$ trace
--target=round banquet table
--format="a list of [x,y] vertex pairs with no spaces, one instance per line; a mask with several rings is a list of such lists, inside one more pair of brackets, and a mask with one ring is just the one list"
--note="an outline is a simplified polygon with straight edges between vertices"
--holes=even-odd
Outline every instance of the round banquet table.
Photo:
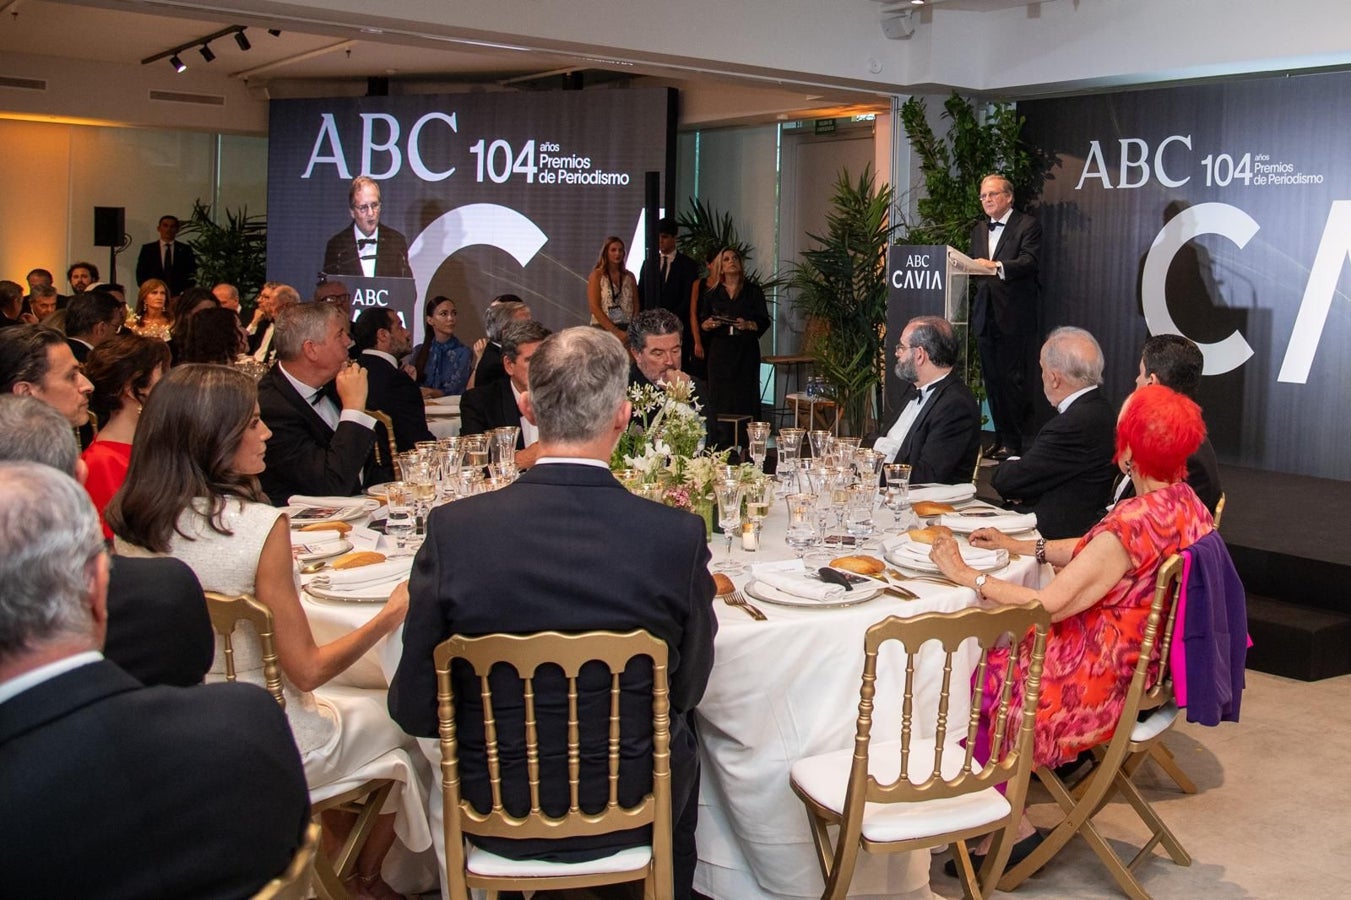
[[[927,582],[909,582],[917,601],[886,595],[846,608],[790,608],[747,598],[766,614],[768,621],[756,621],[737,608],[715,601],[719,629],[715,641],[715,662],[704,696],[696,710],[701,748],[701,775],[696,890],[720,900],[818,897],[824,889],[803,805],[789,787],[789,768],[797,759],[852,746],[863,660],[863,637],[867,628],[882,618],[961,609],[979,602],[971,589]],[[929,853],[860,855],[849,894],[857,897],[928,898]],[[324,642],[346,633],[373,617],[378,604],[328,601],[301,594],[316,640]],[[899,738],[899,692],[905,664],[899,653],[880,657],[873,739],[883,741]],[[334,682],[386,689],[403,651],[400,629],[382,640]],[[733,559],[748,565],[748,573],[732,578],[741,588],[751,579],[750,566],[793,558],[785,542],[786,516],[783,501],[775,501],[761,535],[759,552],[745,552],[735,541]],[[916,721],[933,720],[921,711],[936,710],[943,657],[935,652],[917,658]],[[1049,580],[1052,571],[1028,555],[1010,562],[997,577],[1036,588]],[[953,685],[968,681],[975,662],[974,649],[965,659],[954,659]],[[726,554],[723,538],[716,535],[710,549],[715,563]],[[888,525],[891,514],[879,509],[877,522]],[[953,699],[952,717],[966,715]],[[428,742],[427,753],[435,758],[434,742]]]

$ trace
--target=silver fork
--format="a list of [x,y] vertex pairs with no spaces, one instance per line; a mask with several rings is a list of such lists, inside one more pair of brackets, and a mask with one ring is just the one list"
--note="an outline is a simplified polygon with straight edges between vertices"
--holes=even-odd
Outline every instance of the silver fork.
[[740,591],[738,590],[723,596],[724,601],[726,605],[740,608],[755,620],[760,621],[764,621],[768,619],[761,610],[748,602]]

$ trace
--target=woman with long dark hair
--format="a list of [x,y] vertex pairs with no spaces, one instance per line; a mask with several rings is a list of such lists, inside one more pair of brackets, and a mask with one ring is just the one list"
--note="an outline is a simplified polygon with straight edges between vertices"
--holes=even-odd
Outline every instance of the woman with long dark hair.
[[622,239],[612,235],[605,239],[597,261],[588,279],[588,301],[592,325],[604,328],[623,342],[626,338],[628,323],[639,310],[637,283],[635,276],[625,265],[625,245]]
[[[312,790],[353,778],[394,778],[399,812],[382,818],[356,865],[359,897],[398,897],[380,879],[380,864],[397,833],[412,850],[430,846],[424,802],[427,788],[419,783],[408,751],[417,747],[387,716],[384,692],[323,687],[403,622],[407,606],[407,582],[401,583],[369,623],[330,643],[317,645],[299,600],[287,515],[266,503],[256,476],[263,471],[269,430],[259,415],[256,384],[250,377],[230,367],[190,364],[176,368],[160,382],[143,411],[126,483],[110,504],[107,516],[122,555],[172,555],[190,565],[205,589],[232,595],[251,593],[272,612],[288,716]],[[260,645],[246,638],[235,642],[234,660],[239,679],[263,684]],[[223,676],[223,661],[220,649],[208,680]]]
[[474,356],[472,349],[457,338],[454,333],[458,323],[458,310],[454,301],[447,297],[438,295],[428,299],[424,308],[425,333],[424,342],[412,351],[412,360],[423,395],[430,398],[460,394],[473,386]]
[[85,486],[100,516],[105,538],[111,539],[114,534],[102,518],[108,503],[125,481],[140,414],[151,391],[169,368],[170,354],[167,345],[159,338],[130,333],[115,335],[98,344],[90,353],[84,365],[84,373],[93,385],[89,406],[101,424],[101,430],[82,455],[88,471]]

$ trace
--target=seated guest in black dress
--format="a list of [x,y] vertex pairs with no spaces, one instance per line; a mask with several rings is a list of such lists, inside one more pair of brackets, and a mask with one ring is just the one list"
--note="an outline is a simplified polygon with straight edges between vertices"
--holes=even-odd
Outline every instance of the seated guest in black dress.
[[248,897],[288,866],[308,824],[310,807],[299,755],[280,705],[254,685],[144,686],[100,652],[110,614],[106,602],[110,566],[95,511],[83,489],[69,476],[39,463],[0,463],[0,580],[5,586],[5,602],[0,604],[0,791],[6,814],[0,818],[0,860],[7,897]]
[[367,373],[369,386],[366,409],[379,411],[389,415],[393,423],[395,446],[401,452],[413,449],[417,442],[435,440],[427,425],[424,401],[420,390],[410,373],[399,366],[398,360],[411,351],[411,335],[395,311],[385,308],[374,307],[365,310],[359,315],[353,327],[353,339],[359,354],[356,361]]
[[536,320],[510,321],[501,334],[503,364],[508,377],[468,391],[461,398],[461,433],[468,435],[485,433],[499,427],[516,426],[520,428],[515,457],[517,468],[523,470],[533,465],[539,454],[538,429],[522,412],[521,399],[528,387],[530,361],[541,342],[551,334],[550,330]]

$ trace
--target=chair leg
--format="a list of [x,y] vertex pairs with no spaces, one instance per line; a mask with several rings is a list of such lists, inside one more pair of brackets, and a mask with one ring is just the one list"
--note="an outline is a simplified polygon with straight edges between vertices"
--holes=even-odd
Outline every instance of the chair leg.
[[1149,752],[1149,756],[1177,785],[1182,792],[1188,794],[1195,794],[1198,790],[1197,785],[1182,771],[1170,749],[1160,741],[1153,746]]
[[316,896],[321,900],[348,900],[348,894],[327,856],[320,849],[315,858],[315,875],[313,886]]
[[1128,778],[1119,774],[1114,787],[1134,809],[1143,822],[1151,830],[1151,838],[1140,850],[1129,865],[1133,868],[1146,858],[1156,844],[1162,844],[1174,862],[1180,866],[1190,866],[1191,857],[1167,825],[1143,796],[1135,784]]
[[387,781],[370,793],[361,804],[357,818],[335,862],[335,869],[340,879],[347,879],[354,869],[359,854],[374,827],[387,798],[393,787],[393,781]]

